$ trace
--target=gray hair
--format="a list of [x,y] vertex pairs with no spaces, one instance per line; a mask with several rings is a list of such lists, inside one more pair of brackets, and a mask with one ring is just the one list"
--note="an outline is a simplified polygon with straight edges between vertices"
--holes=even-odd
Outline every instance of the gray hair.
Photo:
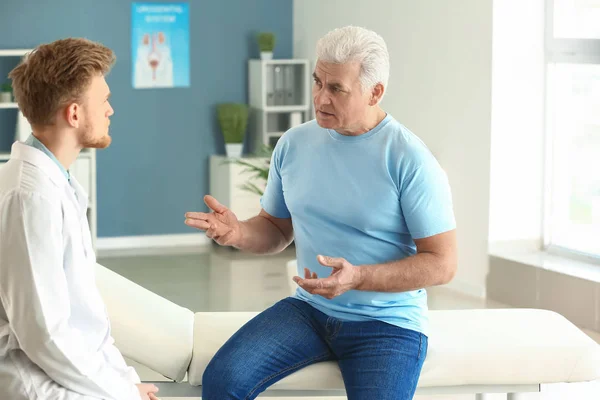
[[317,42],[316,51],[318,60],[329,63],[344,64],[350,62],[359,62],[361,66],[360,75],[359,77],[363,91],[372,89],[376,84],[380,83],[387,88],[390,67],[388,50],[383,38],[374,32],[361,27],[347,26],[329,32]]

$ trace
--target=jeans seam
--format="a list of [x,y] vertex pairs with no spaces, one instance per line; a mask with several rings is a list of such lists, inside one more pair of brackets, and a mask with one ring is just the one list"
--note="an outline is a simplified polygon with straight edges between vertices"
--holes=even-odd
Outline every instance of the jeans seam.
[[[326,323],[325,330],[326,337],[328,340],[332,340],[334,337],[334,332],[335,328],[334,322],[332,317],[328,316]],[[333,330],[331,327],[332,327],[332,326],[333,325]]]
[[421,332],[419,335],[419,350],[418,354],[417,363],[421,365],[421,367],[418,371],[418,372],[413,374],[411,381],[411,386],[413,389],[413,395],[414,395],[421,373],[423,364],[420,359],[422,351],[423,345],[423,338],[424,336]]
[[268,381],[273,379],[280,375],[281,375],[289,371],[294,369],[301,368],[311,363],[317,362],[322,359],[325,360],[330,356],[328,353],[322,355],[314,357],[288,367],[271,375],[264,379],[255,386],[248,394],[244,399],[246,400],[250,398],[254,393],[259,388]]
[[331,339],[334,339],[338,334],[340,330],[342,325],[342,321],[337,320],[335,330],[331,337]]

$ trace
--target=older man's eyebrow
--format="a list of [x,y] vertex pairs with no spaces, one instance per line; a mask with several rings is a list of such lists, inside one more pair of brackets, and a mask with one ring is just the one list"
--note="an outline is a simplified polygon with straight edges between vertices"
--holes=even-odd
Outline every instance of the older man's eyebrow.
[[[345,86],[340,83],[336,82],[331,82],[327,84],[330,89],[337,89],[343,91],[347,90],[343,87]],[[319,82],[321,82],[321,81],[317,75],[315,74],[317,73],[313,73],[312,75],[315,80]]]

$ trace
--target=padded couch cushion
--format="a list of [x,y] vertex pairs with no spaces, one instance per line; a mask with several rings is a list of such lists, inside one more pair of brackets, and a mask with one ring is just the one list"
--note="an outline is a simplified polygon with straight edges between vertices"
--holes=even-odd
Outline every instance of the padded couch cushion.
[[[526,309],[503,309],[499,310],[456,310],[430,311],[430,332],[428,353],[419,383],[419,387],[466,385],[506,384],[528,384],[589,381],[600,377],[600,346],[562,316],[550,311]],[[189,380],[192,385],[201,385],[202,375],[208,363],[216,352],[242,325],[257,313],[237,312],[223,313],[196,313],[195,318],[193,355],[189,371]],[[343,389],[343,381],[336,363],[328,362],[310,366],[285,378],[272,387],[279,389]]]
[[175,381],[181,381],[185,376],[192,356],[194,315],[190,310],[179,306],[132,282],[100,265],[96,265],[96,282],[107,308],[111,323],[112,333],[116,345],[123,355]]

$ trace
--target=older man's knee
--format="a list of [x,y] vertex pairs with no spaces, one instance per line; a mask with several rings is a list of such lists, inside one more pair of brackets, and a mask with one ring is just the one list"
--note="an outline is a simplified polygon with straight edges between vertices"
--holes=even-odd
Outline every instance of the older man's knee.
[[208,400],[224,400],[245,399],[247,396],[252,377],[251,373],[253,369],[243,365],[243,360],[234,360],[230,358],[216,356],[208,365],[203,375],[202,384],[203,399]]

